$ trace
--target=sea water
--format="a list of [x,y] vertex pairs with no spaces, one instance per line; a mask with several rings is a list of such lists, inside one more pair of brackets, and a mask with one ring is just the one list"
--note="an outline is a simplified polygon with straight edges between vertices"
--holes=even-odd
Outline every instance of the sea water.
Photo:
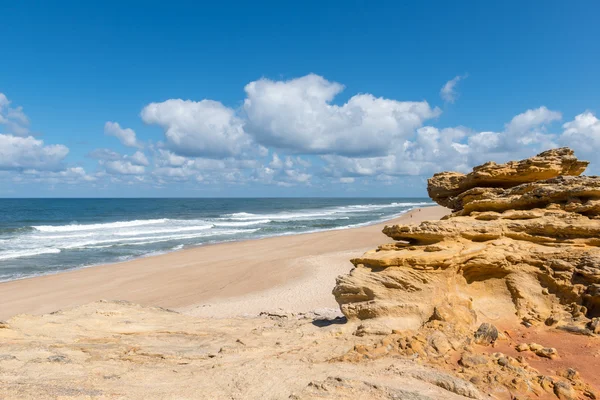
[[99,264],[116,262],[196,246],[217,243],[363,226],[393,218],[415,207],[433,204],[429,199],[414,198],[226,198],[212,199],[0,199],[0,281],[17,279]]

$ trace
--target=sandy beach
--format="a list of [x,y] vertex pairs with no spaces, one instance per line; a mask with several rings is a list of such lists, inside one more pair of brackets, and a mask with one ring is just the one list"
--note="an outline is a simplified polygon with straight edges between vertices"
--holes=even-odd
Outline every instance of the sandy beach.
[[337,276],[350,270],[352,266],[349,260],[389,240],[381,231],[385,225],[415,223],[425,220],[438,219],[447,213],[447,209],[440,207],[427,207],[413,210],[391,221],[363,227],[219,244],[187,249],[166,254],[138,259],[126,262],[80,269],[56,274],[0,283],[0,296],[2,303],[0,320],[22,313],[39,314],[76,306],[99,300],[125,300],[145,305],[165,307],[198,316],[225,317],[256,314],[262,311],[282,309],[292,312],[305,312],[320,308],[338,308],[331,292]]

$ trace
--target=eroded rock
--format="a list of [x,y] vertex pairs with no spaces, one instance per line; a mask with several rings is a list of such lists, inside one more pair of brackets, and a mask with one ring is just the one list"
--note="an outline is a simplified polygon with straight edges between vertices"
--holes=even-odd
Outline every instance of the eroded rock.
[[458,195],[475,187],[488,188],[508,188],[525,183],[549,179],[562,175],[579,176],[586,168],[589,162],[578,160],[570,148],[560,148],[546,151],[534,157],[519,161],[512,161],[505,164],[498,164],[491,162],[475,167],[471,173],[465,175],[457,172],[444,172],[436,174],[428,180],[428,195],[439,204],[453,209],[453,198]]
[[[598,324],[590,322],[591,318],[600,316],[600,221],[597,206],[600,202],[600,177],[559,175],[579,175],[588,163],[577,160],[570,149],[563,148],[542,153],[530,159],[500,165],[487,163],[460,179],[454,173],[443,186],[439,177],[430,182],[429,188],[439,195],[433,196],[441,205],[451,201],[458,207],[456,212],[442,220],[424,222],[418,225],[402,225],[386,226],[383,233],[397,241],[397,245],[385,245],[353,260],[355,267],[349,275],[339,276],[333,293],[347,319],[367,320],[385,317],[391,329],[417,329],[428,320],[446,320],[470,330],[479,318],[486,315],[521,322],[529,326],[545,323],[556,328],[576,327],[590,333],[598,329]],[[444,197],[439,193],[442,186],[453,194]]]
[[593,336],[600,331],[600,185],[600,177],[579,176],[589,163],[577,159],[569,148],[549,150],[529,159],[502,164],[486,163],[466,175],[452,172],[437,174],[429,180],[429,193],[436,202],[453,209],[453,213],[437,221],[427,221],[417,225],[386,226],[382,232],[397,242],[383,245],[353,260],[354,268],[349,274],[338,277],[333,293],[348,321],[372,321],[386,326],[395,333],[373,345],[356,347],[341,359],[350,361],[371,360],[391,355],[403,355],[441,366],[454,365],[460,377],[473,383],[483,390],[500,387],[518,396],[542,396],[544,392],[563,399],[594,395],[591,387],[572,377],[570,383],[553,376],[543,374],[528,365],[524,356],[513,357],[503,353],[481,354],[473,344],[492,345],[501,337],[520,352],[530,351],[550,362],[558,357],[558,349],[533,343],[516,345],[509,336],[501,334],[495,326],[520,325],[534,329],[554,329]]

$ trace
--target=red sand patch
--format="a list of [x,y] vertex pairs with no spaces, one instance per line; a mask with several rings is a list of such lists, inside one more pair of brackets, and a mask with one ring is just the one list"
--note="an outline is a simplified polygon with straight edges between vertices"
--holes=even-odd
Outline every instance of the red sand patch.
[[[488,353],[499,352],[515,357],[523,356],[530,365],[546,375],[562,375],[569,367],[577,370],[584,381],[600,392],[600,338],[574,334],[543,327],[535,327],[527,328],[523,326],[504,330],[509,336],[509,341],[498,341],[494,347],[484,348]],[[543,346],[556,348],[558,352],[558,358],[553,360],[537,356],[531,351],[518,352],[514,347],[521,343],[531,343],[533,342]]]

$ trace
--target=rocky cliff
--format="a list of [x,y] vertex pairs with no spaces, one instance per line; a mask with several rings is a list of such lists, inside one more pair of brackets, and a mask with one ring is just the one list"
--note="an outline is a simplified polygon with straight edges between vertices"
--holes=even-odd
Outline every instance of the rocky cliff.
[[436,202],[453,208],[454,213],[439,221],[429,221],[416,226],[386,226],[384,233],[397,242],[383,245],[352,261],[356,267],[349,275],[340,277],[333,292],[345,315],[350,319],[384,318],[395,328],[418,328],[449,304],[464,314],[464,319],[472,322],[489,314],[509,321],[517,319],[530,324],[544,323],[552,326],[584,328],[600,315],[600,177],[578,175],[583,172],[588,162],[577,160],[570,149],[563,148],[544,152],[529,159],[500,165],[489,163],[476,167],[471,174],[440,173],[430,179],[428,189]]
[[[600,176],[581,176],[589,162],[577,160],[570,148],[548,150],[529,159],[501,164],[489,163],[476,167],[468,175],[451,172],[438,173],[428,181],[428,191],[436,202],[454,211],[442,220],[425,222],[418,225],[386,226],[383,232],[395,241],[381,246],[352,261],[355,267],[350,274],[338,277],[333,293],[349,321],[363,321],[362,332],[395,332],[396,337],[386,340],[393,345],[385,352],[378,346],[349,353],[350,358],[373,353],[377,347],[380,353],[396,352],[407,355],[417,354],[430,359],[454,353],[456,357],[473,357],[473,343],[493,344],[504,330],[521,329],[563,331],[595,337],[600,331]],[[502,372],[511,361],[496,359],[479,359],[487,372],[474,365],[460,367],[470,373],[479,368],[478,380],[485,376],[497,376],[486,384],[501,383],[512,390],[539,395],[543,390],[538,371],[528,372],[527,366],[515,361],[511,371],[521,370],[520,374]],[[561,392],[576,386],[564,383],[546,387],[560,398],[572,398]],[[556,349],[536,345],[537,352],[551,358]],[[478,326],[484,331],[474,335]]]

